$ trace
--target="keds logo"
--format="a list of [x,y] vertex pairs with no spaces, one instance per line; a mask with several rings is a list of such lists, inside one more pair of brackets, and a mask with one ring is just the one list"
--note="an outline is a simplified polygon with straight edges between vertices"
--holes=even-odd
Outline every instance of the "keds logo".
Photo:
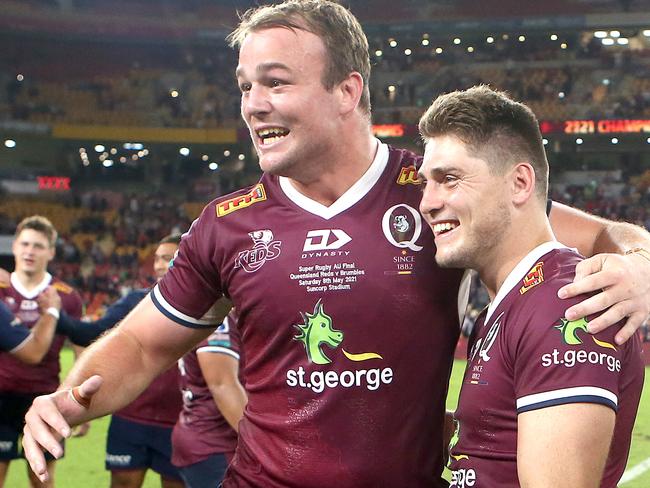
[[248,233],[254,243],[253,248],[240,252],[235,260],[235,268],[243,268],[246,272],[251,273],[257,271],[266,261],[275,259],[281,254],[281,241],[274,240],[273,232],[269,230],[259,230]]

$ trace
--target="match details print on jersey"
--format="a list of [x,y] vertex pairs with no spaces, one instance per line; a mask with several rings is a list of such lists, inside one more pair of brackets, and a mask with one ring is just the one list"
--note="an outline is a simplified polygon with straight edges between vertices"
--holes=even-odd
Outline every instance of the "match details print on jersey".
[[[152,298],[160,311],[180,324],[190,327],[213,327],[219,324],[203,319],[207,305],[226,295],[240,314],[238,324],[245,359],[243,369],[250,401],[240,425],[237,452],[223,486],[328,487],[335,478],[339,487],[379,486],[442,487],[442,451],[431,446],[432,439],[442,439],[441,425],[445,399],[445,384],[459,333],[458,297],[462,271],[437,268],[433,239],[417,210],[420,195],[414,170],[419,160],[415,155],[379,144],[377,155],[366,174],[332,205],[326,207],[298,193],[288,180],[265,173],[255,186],[211,202],[183,239],[172,268],[153,291]],[[432,358],[424,367],[421,358]]]

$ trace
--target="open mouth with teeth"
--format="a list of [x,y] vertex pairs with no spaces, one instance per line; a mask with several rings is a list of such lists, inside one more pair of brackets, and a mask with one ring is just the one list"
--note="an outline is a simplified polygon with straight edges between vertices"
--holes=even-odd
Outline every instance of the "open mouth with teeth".
[[432,228],[435,236],[437,237],[448,233],[452,231],[460,225],[458,221],[447,221],[443,222],[438,222],[434,224]]
[[262,146],[269,145],[279,141],[288,135],[290,131],[286,129],[278,127],[270,128],[261,129],[257,131],[257,135],[259,139]]

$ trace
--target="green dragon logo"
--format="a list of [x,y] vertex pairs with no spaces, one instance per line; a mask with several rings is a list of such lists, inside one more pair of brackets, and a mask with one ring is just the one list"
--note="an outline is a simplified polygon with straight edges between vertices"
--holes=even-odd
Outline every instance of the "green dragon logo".
[[569,345],[577,345],[583,343],[582,339],[576,334],[581,330],[587,333],[588,329],[587,327],[588,321],[584,318],[573,321],[570,321],[562,317],[560,325],[554,327],[562,332],[562,337],[565,343]]
[[327,345],[335,349],[343,341],[343,332],[332,328],[332,319],[324,311],[321,299],[315,305],[313,313],[302,313],[304,324],[294,326],[301,332],[293,339],[303,342],[306,350],[309,361],[319,365],[331,363],[331,360],[322,352],[321,345]]
[[[588,326],[587,328],[588,321],[584,318],[579,319],[574,321],[570,321],[565,318],[561,318],[561,323],[553,328],[560,330],[564,343],[570,345],[576,345],[583,344],[582,340],[578,335],[578,331],[588,332]],[[591,336],[594,343],[601,347],[617,351],[616,347],[612,344],[605,341],[602,341],[593,336]]]
[[456,419],[454,419],[454,433],[450,440],[448,447],[448,451],[450,455],[447,466],[450,467],[452,458],[458,461],[464,459],[470,459],[466,454],[455,455],[451,454],[452,450],[456,447],[460,437],[460,422]]

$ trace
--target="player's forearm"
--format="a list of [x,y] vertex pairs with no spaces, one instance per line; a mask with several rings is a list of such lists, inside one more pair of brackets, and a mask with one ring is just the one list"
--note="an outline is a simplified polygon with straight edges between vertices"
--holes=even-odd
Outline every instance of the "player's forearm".
[[74,423],[78,423],[107,414],[127,405],[132,401],[159,375],[196,344],[206,337],[214,329],[193,329],[181,326],[170,320],[157,310],[151,299],[147,297],[140,302],[130,314],[116,328],[89,347],[80,358],[64,382],[63,387],[68,388],[79,385],[88,378],[94,375],[100,375],[104,381],[98,392],[94,394],[86,415],[79,419],[67,419]]
[[605,221],[603,230],[598,235],[594,242],[593,253],[624,253],[634,249],[641,248],[650,253],[650,233],[641,227],[636,225],[622,222]]
[[158,366],[147,360],[148,356],[142,352],[141,346],[135,337],[129,332],[118,328],[108,334],[88,348],[85,354],[81,355],[59,389],[68,389],[78,385],[88,378],[94,375],[100,375],[103,379],[103,384],[97,393],[93,397],[85,417],[77,419],[70,419],[72,424],[76,424],[111,413],[131,403],[162,370],[162,366]]
[[218,409],[231,427],[238,432],[238,425],[242,417],[247,401],[247,396],[245,390],[237,380],[232,383],[210,386],[210,390]]
[[56,330],[56,318],[49,313],[45,313],[40,318],[31,331],[31,335],[26,344],[18,350],[15,354],[19,359],[29,364],[38,364],[49,350]]

